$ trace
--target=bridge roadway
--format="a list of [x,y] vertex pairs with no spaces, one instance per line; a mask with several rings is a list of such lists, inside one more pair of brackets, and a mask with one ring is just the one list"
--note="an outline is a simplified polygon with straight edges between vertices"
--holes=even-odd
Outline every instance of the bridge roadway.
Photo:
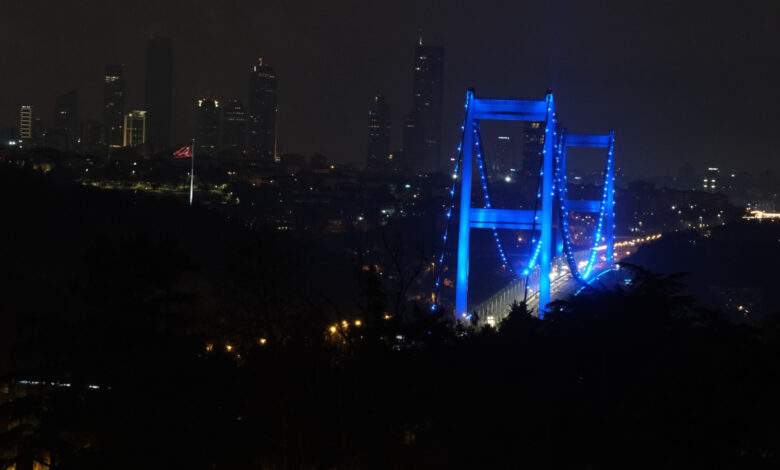
[[[471,312],[476,312],[480,324],[487,324],[494,326],[507,316],[510,307],[513,302],[521,302],[526,296],[525,287],[526,277],[516,279],[492,296],[469,310]],[[566,299],[577,291],[581,285],[570,273],[566,260],[562,257],[553,258],[551,273],[551,300]],[[537,267],[528,278],[527,304],[529,311],[534,312],[538,311],[538,300],[539,270]],[[574,255],[587,256],[588,250]]]
[[[487,324],[494,326],[507,316],[509,308],[514,301],[521,302],[525,296],[525,277],[511,281],[508,285],[486,300],[469,309],[469,312],[477,312],[479,325]],[[557,257],[553,259],[551,273],[551,300],[562,300],[567,299],[575,293],[583,284],[571,275],[568,265],[564,257]],[[658,239],[662,235],[656,234],[650,236],[628,239],[615,243],[615,250],[614,255],[616,263],[630,252],[624,251],[624,247],[632,247]],[[538,302],[539,269],[537,268],[528,278],[527,306],[530,312],[537,312]],[[585,259],[589,256],[590,250],[582,250],[575,253],[575,259]],[[602,259],[595,267],[594,272],[600,273],[607,269]]]

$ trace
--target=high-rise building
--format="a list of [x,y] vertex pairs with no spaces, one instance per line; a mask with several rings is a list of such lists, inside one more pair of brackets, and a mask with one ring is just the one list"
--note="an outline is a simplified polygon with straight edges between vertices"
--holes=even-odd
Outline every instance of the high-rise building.
[[276,144],[277,104],[277,76],[273,68],[264,64],[260,57],[257,64],[251,70],[249,80],[249,90],[248,111],[249,115],[248,138],[248,149],[251,153],[255,153],[265,156],[273,155],[275,160],[277,159]]
[[77,110],[78,94],[75,90],[67,93],[59,95],[56,99],[55,116],[55,129],[59,130],[64,137],[58,147],[61,150],[73,150],[79,134],[79,128]]
[[720,173],[719,168],[715,167],[709,167],[705,173],[703,177],[703,188],[704,192],[715,193],[722,190],[722,183],[720,180]]
[[124,134],[123,145],[126,147],[133,147],[144,144],[148,141],[147,136],[147,111],[135,110],[125,116],[123,125],[124,129]]
[[124,122],[124,106],[125,92],[124,69],[124,65],[106,65],[104,76],[104,111],[105,143],[111,147],[115,148],[123,146],[124,134],[123,130]]
[[533,180],[539,176],[544,140],[544,123],[535,121],[528,121],[524,123],[523,140],[523,165],[522,169],[524,177]]
[[44,146],[60,150],[61,151],[68,151],[72,150],[74,146],[70,132],[64,129],[55,127],[56,128],[49,128],[44,132],[42,141]]
[[421,36],[415,50],[415,58],[413,78],[413,111],[418,131],[416,148],[412,157],[419,162],[414,166],[424,171],[437,171],[441,166],[441,148],[443,97],[443,77],[444,49],[440,46],[424,46]]
[[220,126],[219,101],[211,98],[198,99],[196,105],[196,128],[195,139],[196,153],[200,155],[206,155],[215,156],[219,148]]
[[415,166],[418,160],[417,159],[420,153],[419,146],[421,141],[420,136],[420,129],[418,125],[415,113],[409,113],[404,119],[402,133],[402,161],[396,164],[400,164],[404,172],[411,173],[422,170],[419,166]]
[[172,77],[173,63],[172,42],[170,38],[150,38],[147,43],[146,56],[146,98],[147,124],[148,130],[147,141],[159,148],[171,146],[172,99]]
[[81,124],[80,141],[80,148],[90,150],[95,149],[105,143],[105,134],[103,125],[98,121],[90,119]]
[[16,136],[16,129],[12,126],[0,126],[0,146],[3,146],[7,144],[12,146],[16,144],[17,137]]
[[42,121],[40,117],[34,115],[32,123],[32,139],[35,144],[39,144],[43,139],[45,133],[44,130],[44,126]]
[[247,136],[248,114],[238,99],[229,100],[221,106],[220,140],[220,149],[222,152],[235,153],[241,153],[245,151],[247,147]]
[[33,107],[29,105],[22,105],[20,109],[19,120],[19,135],[21,140],[25,141],[29,141],[33,139]]
[[690,190],[696,190],[698,186],[699,178],[694,167],[689,163],[687,163],[679,168],[678,172],[677,181],[677,189]]
[[492,170],[502,173],[511,172],[517,168],[513,161],[513,151],[511,138],[510,136],[498,135],[495,145],[495,156],[490,164]]
[[387,163],[390,152],[390,141],[391,119],[389,106],[386,103],[383,96],[380,94],[374,97],[371,104],[368,115],[368,143],[367,168],[374,169],[381,167]]

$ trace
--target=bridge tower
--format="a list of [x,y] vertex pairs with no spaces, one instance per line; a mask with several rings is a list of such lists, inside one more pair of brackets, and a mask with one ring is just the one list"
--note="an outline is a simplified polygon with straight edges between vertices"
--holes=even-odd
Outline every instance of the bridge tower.
[[[464,123],[462,149],[462,163],[459,176],[460,196],[460,214],[458,232],[455,315],[459,319],[467,314],[467,296],[468,292],[470,233],[471,228],[510,229],[530,230],[538,225],[541,229],[540,239],[531,258],[534,262],[537,258],[540,270],[539,285],[539,302],[538,317],[543,317],[545,305],[550,302],[550,279],[552,251],[554,178],[554,154],[558,140],[556,126],[554,96],[549,90],[544,99],[536,100],[477,99],[472,89],[467,92],[466,115]],[[541,211],[518,210],[471,207],[472,163],[477,133],[480,120],[544,121],[545,130],[543,146],[541,197]],[[534,267],[531,261],[529,269]]]
[[[557,135],[558,139],[555,155],[555,183],[559,206],[559,225],[564,251],[572,276],[581,281],[585,282],[589,281],[594,273],[594,268],[598,261],[597,257],[602,238],[604,238],[605,264],[610,266],[613,261],[614,247],[614,131],[604,134],[595,135],[591,134],[576,134],[568,133],[567,129],[562,129]],[[566,175],[567,157],[567,151],[570,147],[593,148],[602,148],[607,150],[607,155],[602,192],[600,200],[569,200],[567,196],[567,179]],[[568,216],[570,211],[594,213],[598,215],[593,243],[586,263],[581,273],[575,259],[568,224]]]

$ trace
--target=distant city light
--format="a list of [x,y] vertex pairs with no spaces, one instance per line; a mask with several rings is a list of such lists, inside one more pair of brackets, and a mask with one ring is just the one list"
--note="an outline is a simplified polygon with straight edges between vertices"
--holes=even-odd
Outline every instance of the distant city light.
[[744,216],[743,219],[780,219],[780,213],[767,212],[759,210],[751,210],[749,215]]

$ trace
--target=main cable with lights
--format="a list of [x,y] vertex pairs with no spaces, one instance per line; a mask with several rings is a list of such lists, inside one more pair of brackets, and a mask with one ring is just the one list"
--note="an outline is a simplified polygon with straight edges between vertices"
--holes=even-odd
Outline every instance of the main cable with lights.
[[442,239],[442,244],[441,251],[438,262],[436,279],[434,285],[433,302],[430,308],[431,311],[435,311],[438,307],[439,295],[439,288],[443,271],[443,267],[446,250],[446,246],[452,213],[455,203],[455,192],[457,185],[457,177],[463,154],[463,147],[466,129],[466,122],[468,118],[468,111],[472,96],[472,92],[467,92],[466,98],[464,122],[461,126],[461,136],[459,144],[457,148],[457,155],[455,167],[452,173],[453,182],[449,192],[449,201],[445,206],[446,223]]
[[602,194],[599,209],[599,215],[593,242],[585,269],[581,273],[574,256],[568,221],[569,211],[567,207],[567,177],[565,173],[566,147],[566,134],[564,129],[560,134],[556,145],[557,151],[555,157],[555,180],[560,206],[559,215],[565,254],[572,275],[578,280],[587,281],[592,273],[597,260],[597,249],[600,244],[604,221],[607,210],[615,209],[606,207],[610,190],[614,193],[614,173],[613,169],[614,147],[614,135],[611,131],[609,138],[608,151]]

